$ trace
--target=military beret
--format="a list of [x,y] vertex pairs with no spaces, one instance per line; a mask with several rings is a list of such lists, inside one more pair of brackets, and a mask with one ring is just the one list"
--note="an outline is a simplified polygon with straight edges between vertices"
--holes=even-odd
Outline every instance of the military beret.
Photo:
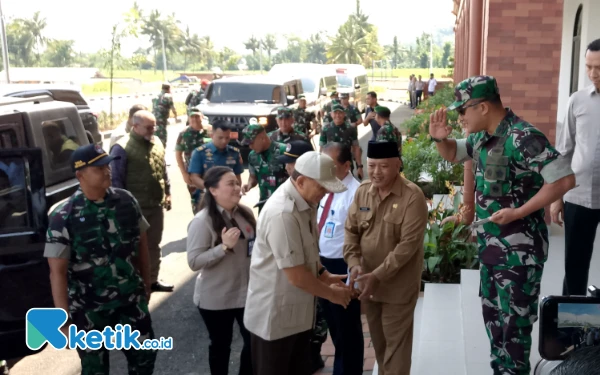
[[375,113],[383,117],[388,118],[390,117],[391,113],[391,112],[389,109],[389,108],[382,106],[376,106],[374,109]]

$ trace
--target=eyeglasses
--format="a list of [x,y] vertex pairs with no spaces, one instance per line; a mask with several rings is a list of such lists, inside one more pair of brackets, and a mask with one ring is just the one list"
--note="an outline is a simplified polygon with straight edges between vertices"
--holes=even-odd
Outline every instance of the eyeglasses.
[[481,100],[481,101],[476,102],[465,106],[465,105],[462,106],[456,109],[459,115],[464,116],[467,108],[473,107],[482,103],[486,101],[485,100]]

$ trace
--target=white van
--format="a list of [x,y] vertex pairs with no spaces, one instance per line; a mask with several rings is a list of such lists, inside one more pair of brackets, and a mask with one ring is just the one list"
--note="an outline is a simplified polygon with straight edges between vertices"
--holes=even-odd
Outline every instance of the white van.
[[307,109],[311,112],[315,113],[317,119],[321,122],[321,109],[330,101],[329,96],[330,92],[338,86],[335,74],[325,67],[327,65],[310,63],[286,63],[282,64],[277,64],[272,67],[268,74],[297,78],[301,80],[304,94],[307,101]]
[[358,108],[360,112],[364,112],[366,108],[366,96],[369,91],[368,75],[365,67],[358,64],[328,64],[325,66],[329,67],[329,71],[336,74],[337,80],[337,91],[340,93],[349,93],[352,104]]

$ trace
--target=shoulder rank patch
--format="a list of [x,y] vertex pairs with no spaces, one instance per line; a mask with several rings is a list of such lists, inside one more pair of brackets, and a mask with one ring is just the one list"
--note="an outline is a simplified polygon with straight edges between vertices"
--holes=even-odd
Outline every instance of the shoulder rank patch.
[[202,151],[207,147],[204,145],[202,145],[198,147],[195,149],[198,151]]

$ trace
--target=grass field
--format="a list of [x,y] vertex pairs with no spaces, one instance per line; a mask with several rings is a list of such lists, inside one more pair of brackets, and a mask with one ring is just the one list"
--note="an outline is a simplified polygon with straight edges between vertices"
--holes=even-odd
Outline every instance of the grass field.
[[[429,69],[413,68],[409,68],[407,69],[366,69],[369,77],[379,78],[383,77],[394,78],[407,78],[412,74],[421,75],[424,79],[429,77]],[[162,71],[146,70],[118,70],[114,72],[114,78],[129,78],[138,79],[144,82],[159,82],[163,81],[163,75]],[[448,75],[450,69],[442,68],[434,68],[433,72],[437,78]],[[169,70],[167,73],[167,80],[172,80],[180,76],[183,71],[181,70]],[[260,74],[260,71],[226,71],[225,74]],[[187,73],[199,73],[212,74],[209,72],[191,72],[187,71]],[[109,73],[105,71],[101,71],[104,76],[108,77]]]

